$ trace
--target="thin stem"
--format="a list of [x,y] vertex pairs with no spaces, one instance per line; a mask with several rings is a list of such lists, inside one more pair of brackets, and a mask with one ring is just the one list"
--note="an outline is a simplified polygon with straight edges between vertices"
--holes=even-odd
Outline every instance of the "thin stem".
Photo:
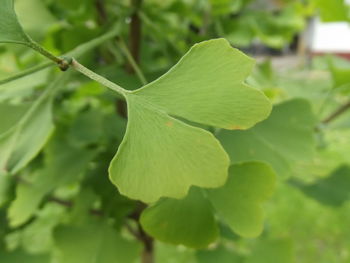
[[[144,204],[138,201],[137,206],[133,212],[128,216],[136,222],[137,226],[136,235],[133,235],[141,242],[142,242],[144,247],[142,252],[141,259],[141,263],[154,263],[154,242],[153,238],[146,233],[143,229],[140,222],[140,218],[141,214],[147,206]],[[131,233],[132,233],[136,231],[132,231]]]
[[147,235],[146,234],[147,239],[144,239],[144,248],[142,252],[141,258],[141,262],[144,263],[154,263],[154,242],[153,238],[152,238]]
[[115,91],[121,95],[125,98],[127,93],[129,92],[118,85],[112,82],[100,75],[94,72],[82,65],[73,58],[70,65],[71,65],[71,67],[93,80],[94,80],[98,82],[106,87],[110,88],[110,89]]
[[136,61],[130,52],[123,39],[120,38],[117,43],[122,51],[126,57],[129,63],[132,67],[138,77],[143,85],[146,85],[148,82],[139,66],[138,65]]
[[21,78],[26,76],[37,72],[47,68],[56,65],[49,61],[48,61],[23,71],[9,77],[0,81],[0,85],[6,84],[7,83]]
[[348,102],[342,105],[338,108],[321,122],[324,124],[327,124],[331,122],[337,118],[349,109],[350,109],[350,101],[348,101]]
[[[115,27],[110,31],[101,36],[91,40],[90,41],[78,46],[64,55],[63,56],[80,58],[78,57],[80,57],[87,52],[93,49],[103,43],[113,38],[117,35],[119,34],[119,27]],[[50,61],[48,61],[23,71],[19,73],[2,80],[0,80],[0,85],[16,80],[31,74],[52,66],[55,65]]]
[[29,38],[29,42],[30,41],[28,45],[29,47],[38,52],[44,56],[51,60],[57,64],[60,64],[62,61],[62,59],[57,56],[56,56],[44,48],[33,40]]

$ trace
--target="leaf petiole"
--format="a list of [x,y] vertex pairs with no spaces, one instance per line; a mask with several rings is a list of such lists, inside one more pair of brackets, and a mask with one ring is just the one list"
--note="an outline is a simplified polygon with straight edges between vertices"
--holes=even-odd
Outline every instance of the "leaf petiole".
[[46,57],[54,62],[59,65],[61,64],[63,60],[57,56],[56,56],[49,51],[47,50],[43,47],[30,38],[28,36],[29,43],[25,44],[29,47]]
[[79,72],[93,80],[97,81],[98,82],[104,86],[107,87],[121,95],[125,98],[127,93],[129,93],[129,91],[128,91],[116,84],[107,79],[100,75],[87,68],[81,64],[76,60],[72,57],[69,66],[70,66]]

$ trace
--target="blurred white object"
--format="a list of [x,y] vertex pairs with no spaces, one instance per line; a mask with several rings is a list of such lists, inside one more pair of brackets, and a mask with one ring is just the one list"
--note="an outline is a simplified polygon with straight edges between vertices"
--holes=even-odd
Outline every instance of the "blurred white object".
[[345,22],[337,22],[325,23],[316,18],[311,23],[308,36],[309,48],[312,53],[340,53],[350,54],[350,24]]

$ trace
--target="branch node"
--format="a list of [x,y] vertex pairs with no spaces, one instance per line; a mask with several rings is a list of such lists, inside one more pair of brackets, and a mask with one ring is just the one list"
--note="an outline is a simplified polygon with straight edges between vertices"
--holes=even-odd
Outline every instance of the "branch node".
[[61,71],[67,71],[71,64],[72,64],[73,60],[73,58],[69,57],[62,57],[58,63],[57,63]]

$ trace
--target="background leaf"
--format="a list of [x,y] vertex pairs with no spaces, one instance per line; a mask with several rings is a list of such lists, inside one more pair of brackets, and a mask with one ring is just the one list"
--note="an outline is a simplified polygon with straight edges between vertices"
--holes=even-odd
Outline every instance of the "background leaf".
[[290,174],[293,165],[296,161],[300,160],[304,161],[309,159],[313,156],[315,144],[314,134],[313,133],[316,122],[316,120],[307,101],[302,99],[294,99],[282,103],[275,106],[269,118],[247,131],[220,131],[217,136],[220,141],[229,155],[232,163],[237,163],[245,161],[263,161],[269,163],[279,175],[285,176]]
[[25,181],[17,185],[16,192],[16,198],[10,205],[8,213],[9,221],[11,226],[18,226],[24,223],[33,216],[45,196],[50,193],[56,188],[77,181],[81,175],[87,168],[88,164],[96,154],[96,151],[74,147],[66,142],[63,137],[59,137],[50,144],[46,152],[47,158],[46,158],[44,168],[40,169],[32,173],[32,178],[21,178]]
[[208,200],[205,199],[200,189],[196,188],[191,188],[190,192],[185,198],[180,200],[172,199],[163,199],[153,206],[149,207],[142,213],[140,221],[144,230],[152,236],[164,242],[175,244],[182,244],[189,247],[200,248],[205,247],[217,239],[218,235],[218,228],[215,222],[211,206]]
[[263,212],[261,206],[273,193],[275,186],[275,174],[269,166],[263,163],[252,162],[250,163],[246,163],[234,165],[230,167],[228,180],[224,186],[216,189],[208,190],[208,197],[219,214],[226,223],[238,234],[245,237],[256,237],[263,231]]
[[[53,130],[52,109],[52,105],[53,101],[52,92],[56,89],[62,86],[67,76],[63,75],[51,84],[43,94],[24,112],[25,106],[18,106],[11,117],[5,115],[0,117],[5,119],[4,127],[0,129],[1,130],[7,130],[0,134],[0,169],[11,173],[15,173],[25,166],[28,162],[34,158],[44,145]],[[20,118],[19,117],[19,113],[24,113]],[[8,127],[10,123],[14,126]],[[5,106],[8,110],[10,106]]]
[[222,220],[229,225],[233,231],[244,237],[252,237],[260,234],[263,227],[263,215],[261,204],[267,200],[273,192],[275,183],[275,175],[272,169],[264,163],[251,162],[238,165],[234,165],[230,167],[228,182],[221,188],[206,190],[207,196],[203,194],[199,188],[191,188],[190,192],[185,198],[180,200],[172,199],[162,199],[152,206],[143,211],[141,218],[141,224],[147,233],[156,238],[164,242],[175,244],[182,244],[189,247],[200,248],[206,247],[216,239],[218,234],[218,225],[214,219],[215,209]]

